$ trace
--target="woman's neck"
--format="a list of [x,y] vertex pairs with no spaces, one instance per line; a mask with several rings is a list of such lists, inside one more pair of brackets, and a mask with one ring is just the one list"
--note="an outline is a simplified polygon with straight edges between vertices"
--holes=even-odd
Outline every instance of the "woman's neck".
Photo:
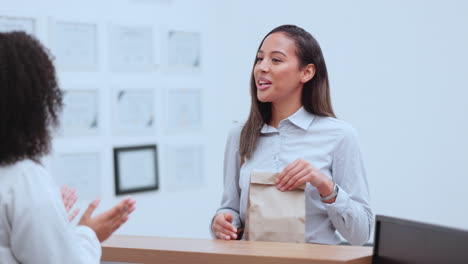
[[272,117],[269,125],[274,126],[272,127],[278,128],[279,123],[280,121],[289,117],[299,110],[302,106],[301,102],[300,101],[292,104],[290,103],[284,104],[272,103],[271,108],[272,106]]

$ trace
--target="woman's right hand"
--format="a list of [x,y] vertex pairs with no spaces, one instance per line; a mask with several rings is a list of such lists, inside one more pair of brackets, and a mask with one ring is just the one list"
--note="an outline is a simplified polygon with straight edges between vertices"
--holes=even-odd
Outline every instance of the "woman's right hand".
[[238,232],[237,228],[232,225],[233,218],[231,214],[229,213],[224,213],[222,212],[216,215],[212,225],[212,230],[215,235],[217,239],[228,240],[236,240],[238,236],[237,233]]
[[104,212],[93,217],[90,217],[99,204],[100,200],[98,199],[91,202],[81,218],[78,225],[84,225],[89,227],[95,231],[96,235],[100,242],[102,242],[105,240],[124,223],[128,220],[128,215],[135,210],[135,205],[136,201],[129,197],[127,197],[112,208]]
[[80,210],[81,209],[77,208],[70,213],[71,208],[73,207],[76,202],[78,197],[76,193],[76,189],[74,188],[69,188],[68,185],[64,184],[63,186],[62,184],[61,190],[62,200],[64,204],[66,212],[69,213],[68,218],[69,222],[72,222],[74,219],[78,214]]

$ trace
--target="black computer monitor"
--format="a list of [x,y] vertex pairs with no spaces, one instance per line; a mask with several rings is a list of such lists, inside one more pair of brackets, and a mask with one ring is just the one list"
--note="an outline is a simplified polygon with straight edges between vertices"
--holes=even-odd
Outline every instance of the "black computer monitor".
[[372,263],[375,264],[468,264],[468,231],[401,219],[392,217],[377,215],[376,220],[373,258]]

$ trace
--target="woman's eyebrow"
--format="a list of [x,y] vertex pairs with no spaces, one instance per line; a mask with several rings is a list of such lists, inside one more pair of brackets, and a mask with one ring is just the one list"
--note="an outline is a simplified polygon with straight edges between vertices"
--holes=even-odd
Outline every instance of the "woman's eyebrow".
[[283,52],[281,51],[273,51],[271,52],[272,54],[276,53],[280,54],[286,57],[288,56]]
[[[285,52],[274,50],[276,51],[269,52],[272,54],[277,53],[282,55],[286,57],[288,56],[284,53]],[[257,53],[258,56],[258,54],[262,54],[265,53],[261,50],[260,49]]]

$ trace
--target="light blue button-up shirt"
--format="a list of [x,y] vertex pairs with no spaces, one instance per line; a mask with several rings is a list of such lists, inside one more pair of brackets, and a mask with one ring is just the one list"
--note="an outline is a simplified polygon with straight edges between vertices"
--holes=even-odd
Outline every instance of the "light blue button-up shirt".
[[339,187],[339,191],[336,201],[331,204],[321,203],[319,191],[308,183],[305,190],[306,202],[305,242],[328,244],[336,244],[342,242],[337,232],[349,242],[354,245],[362,245],[368,241],[373,227],[374,219],[369,203],[369,190],[356,133],[353,127],[345,122],[334,118],[317,116],[307,112],[304,108],[300,108],[297,112],[288,118],[280,121],[278,129],[266,124],[262,127],[256,148],[251,158],[240,164],[239,148],[240,134],[243,126],[237,126],[230,131],[225,151],[224,166],[224,191],[220,207],[217,212],[230,212],[234,216],[233,224],[237,227],[244,226],[246,214],[250,176],[253,171],[281,172],[288,164],[299,158],[304,159],[336,183]]

